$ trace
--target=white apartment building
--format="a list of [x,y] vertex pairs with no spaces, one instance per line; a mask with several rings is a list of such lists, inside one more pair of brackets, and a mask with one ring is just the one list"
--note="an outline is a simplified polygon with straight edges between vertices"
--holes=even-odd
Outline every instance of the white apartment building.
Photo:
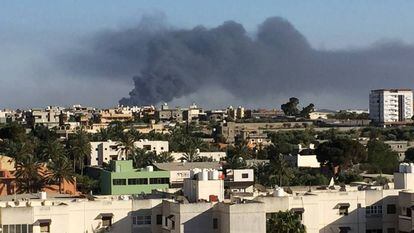
[[168,152],[169,150],[169,145],[168,141],[150,141],[146,139],[141,139],[141,140],[134,142],[134,146],[138,148],[145,149],[148,151],[153,151],[157,154],[159,154],[163,152]]
[[[109,163],[112,160],[126,160],[125,155],[120,142],[118,141],[112,141],[108,140],[110,141],[91,142],[91,154],[89,158],[88,165],[93,166],[101,166],[105,163]],[[169,148],[168,141],[158,141],[141,140],[134,142],[134,147],[144,149],[148,151],[153,151],[157,154],[164,152],[168,152]]]
[[404,122],[411,119],[413,115],[413,93],[411,89],[380,89],[378,90],[372,90],[369,96],[369,111],[371,120],[376,123],[383,124],[400,122]]

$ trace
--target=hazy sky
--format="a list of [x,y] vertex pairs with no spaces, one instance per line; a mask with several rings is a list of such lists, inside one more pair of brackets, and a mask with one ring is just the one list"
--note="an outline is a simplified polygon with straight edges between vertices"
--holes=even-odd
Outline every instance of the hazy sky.
[[[137,24],[143,16],[148,15],[163,18],[167,24],[177,28],[190,28],[200,24],[209,27],[214,27],[228,20],[233,20],[242,24],[252,34],[257,26],[270,16],[280,16],[290,21],[308,40],[314,49],[331,50],[366,47],[378,41],[393,39],[402,41],[409,44],[414,44],[414,13],[414,1],[395,0],[391,1],[379,0],[307,0],[299,1],[291,0],[281,1],[271,0],[267,1],[235,0],[231,1],[219,0],[200,1],[188,0],[173,1],[151,0],[125,0],[119,1],[107,0],[83,1],[1,0],[0,8],[0,108],[30,107],[50,105],[66,105],[79,103],[84,105],[113,106],[132,89],[132,81],[101,80],[79,77],[62,72],[55,67],[54,60],[57,54],[79,47],[85,39],[103,30],[114,30],[132,27]],[[337,108],[367,107],[367,99],[357,100],[352,98],[348,100],[322,99],[316,94],[309,97],[319,107]],[[193,100],[209,100],[211,105],[223,103],[212,98],[200,98],[192,96]],[[175,102],[184,104],[191,99],[180,99]],[[276,107],[283,100],[275,100]],[[210,93],[199,93],[206,96]],[[227,93],[220,93],[225,97]]]

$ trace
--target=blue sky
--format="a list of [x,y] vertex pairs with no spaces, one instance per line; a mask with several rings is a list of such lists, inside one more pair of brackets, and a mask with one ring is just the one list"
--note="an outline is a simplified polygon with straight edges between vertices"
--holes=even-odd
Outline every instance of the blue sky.
[[[0,7],[0,58],[0,108],[15,107],[42,106],[48,104],[60,104],[65,105],[77,102],[107,106],[116,104],[118,98],[126,95],[130,88],[127,84],[111,83],[112,88],[108,89],[102,84],[97,86],[106,90],[108,96],[100,98],[89,94],[89,90],[94,86],[83,83],[74,77],[59,77],[59,73],[46,64],[49,57],[49,51],[57,48],[61,49],[70,44],[77,43],[82,38],[101,30],[129,27],[137,23],[143,15],[162,15],[167,23],[178,28],[188,28],[201,24],[211,28],[228,20],[234,20],[243,24],[248,31],[254,32],[257,25],[269,16],[281,16],[290,21],[310,42],[313,47],[321,49],[336,49],[358,47],[364,47],[380,40],[389,39],[401,40],[410,44],[414,43],[414,13],[414,1],[395,0],[391,1],[379,0],[287,0],[283,1],[273,0],[254,1],[250,0],[212,0],[206,1],[184,0],[169,1],[165,0],[72,0],[50,1],[42,0],[1,0]],[[73,95],[73,90],[79,91]]]

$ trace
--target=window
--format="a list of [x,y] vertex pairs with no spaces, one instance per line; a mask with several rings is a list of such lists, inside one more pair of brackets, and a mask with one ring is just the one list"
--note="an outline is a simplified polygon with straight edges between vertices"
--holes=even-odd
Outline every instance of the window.
[[40,223],[40,233],[50,233],[50,223]]
[[387,233],[395,233],[395,228],[388,228],[387,231]]
[[[9,225],[0,225],[2,230],[2,233],[32,233],[32,226],[33,225],[23,224],[13,224]],[[31,226],[29,229],[29,227],[27,226]],[[30,229],[30,231],[28,230]]]
[[113,179],[113,185],[126,185],[126,179]]
[[112,226],[112,217],[110,216],[103,216],[102,219],[102,225],[103,227],[107,227]]
[[218,219],[217,218],[213,218],[213,229],[218,229]]
[[151,150],[151,145],[143,145],[143,149],[147,150],[147,151]]
[[150,184],[169,184],[169,178],[150,178]]
[[346,215],[344,216],[348,215],[348,208],[350,207],[346,206],[340,206],[339,209],[339,215]]
[[132,179],[128,179],[128,185],[143,185],[148,184],[148,179],[146,178],[130,178]]
[[396,214],[396,205],[394,204],[388,204],[387,207],[387,214]]
[[381,215],[382,213],[382,205],[370,205],[372,206],[367,206],[366,209],[366,215]]
[[339,227],[339,233],[347,233],[352,229],[350,227]]
[[303,218],[304,208],[292,208],[291,210],[294,214],[298,216],[301,221],[303,220]]
[[366,233],[382,233],[382,229],[368,229],[367,228]]
[[249,178],[249,177],[248,173],[242,173],[242,178],[245,179]]
[[162,215],[156,215],[156,224],[158,225],[162,225]]
[[133,224],[136,225],[151,225],[151,217],[150,215],[148,216],[134,216],[133,219]]

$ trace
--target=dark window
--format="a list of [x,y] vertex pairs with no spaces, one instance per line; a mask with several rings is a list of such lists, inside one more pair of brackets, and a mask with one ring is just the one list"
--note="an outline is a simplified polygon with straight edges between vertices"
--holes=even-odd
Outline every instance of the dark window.
[[248,173],[242,173],[242,178],[245,179],[249,177]]
[[175,221],[172,220],[171,223],[171,227],[174,231],[175,227]]
[[411,208],[407,208],[406,211],[406,216],[411,217],[412,216],[412,212]]
[[218,219],[217,218],[213,218],[213,229],[218,229]]
[[102,226],[104,227],[108,227],[112,225],[112,217],[108,216],[103,216],[102,219]]
[[388,204],[387,207],[387,214],[396,214],[396,205],[394,204]]
[[113,179],[113,185],[126,185],[126,179]]
[[388,228],[387,231],[387,233],[395,233],[395,228]]
[[346,215],[344,216],[348,215],[348,208],[350,207],[346,206],[340,206],[339,209],[339,215]]
[[150,184],[169,184],[169,178],[150,178]]
[[128,179],[128,185],[144,185],[148,184],[148,179],[146,178],[130,178],[132,179]]
[[158,225],[162,225],[162,215],[156,215],[156,224]]
[[143,145],[143,149],[148,150],[148,151],[151,150],[151,145]]
[[382,229],[368,229],[367,228],[366,233],[382,233]]
[[50,224],[48,223],[40,223],[40,232],[43,233],[50,233]]
[[350,227],[339,227],[339,233],[347,233],[351,230]]

